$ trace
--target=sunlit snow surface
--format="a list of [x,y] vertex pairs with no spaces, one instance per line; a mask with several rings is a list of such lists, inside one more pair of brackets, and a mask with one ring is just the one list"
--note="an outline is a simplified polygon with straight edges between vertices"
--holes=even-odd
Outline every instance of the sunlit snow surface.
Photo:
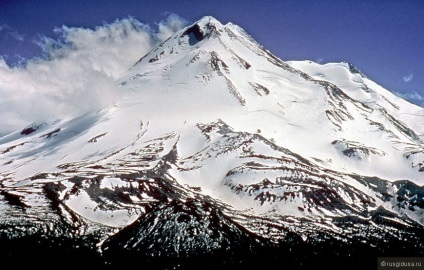
[[[401,226],[424,225],[422,203],[424,176],[424,109],[411,104],[377,85],[349,63],[331,63],[322,65],[308,61],[284,62],[272,55],[235,24],[223,25],[211,17],[205,17],[193,26],[182,29],[137,62],[115,85],[121,97],[113,106],[72,119],[38,122],[0,139],[0,178],[2,194],[0,198],[0,223],[7,224],[12,220],[20,220],[13,214],[17,205],[49,214],[48,200],[53,200],[67,223],[79,222],[78,233],[103,226],[109,228],[112,236],[115,229],[141,221],[152,213],[167,213],[166,203],[196,200],[216,203],[223,213],[249,231],[266,238],[282,239],[289,230],[305,236],[321,230],[337,234],[347,229],[332,222],[337,218],[355,216],[373,228],[372,213],[384,209],[396,216],[384,218]],[[403,196],[403,205],[396,197]],[[356,233],[362,235],[358,225]]]

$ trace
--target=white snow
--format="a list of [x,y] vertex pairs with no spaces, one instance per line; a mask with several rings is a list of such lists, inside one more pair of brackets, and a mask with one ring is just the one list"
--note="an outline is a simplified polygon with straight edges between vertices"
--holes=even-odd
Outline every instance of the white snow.
[[[181,168],[173,166],[169,173],[181,184],[201,187],[202,193],[227,203],[239,210],[253,209],[262,214],[272,211],[294,215],[302,215],[297,208],[303,205],[301,198],[281,203],[266,203],[262,206],[252,197],[234,193],[224,182],[229,171],[248,161],[240,157],[241,153],[229,152],[215,156],[211,148],[225,136],[217,132],[210,132],[209,138],[198,129],[197,124],[207,124],[221,119],[236,132],[247,132],[259,135],[323,168],[346,174],[374,176],[389,180],[408,179],[420,185],[424,185],[424,173],[419,171],[418,163],[424,161],[424,109],[408,103],[359,73],[352,72],[347,63],[331,63],[322,65],[309,61],[278,62],[240,28],[233,24],[223,25],[208,16],[198,23],[207,35],[203,40],[190,44],[184,28],[147,55],[115,83],[120,97],[113,106],[75,118],[45,123],[34,133],[24,136],[18,131],[0,139],[0,178],[7,179],[2,183],[30,185],[29,178],[40,172],[90,175],[96,170],[88,166],[101,165],[110,168],[100,187],[110,189],[117,186],[125,186],[129,184],[113,174],[135,172],[152,167],[176,145],[178,154],[177,163]],[[66,202],[74,211],[94,221],[113,226],[122,226],[135,220],[127,210],[99,211],[85,192]],[[281,169],[264,173],[249,172],[231,176],[231,180],[246,185],[258,183],[265,178],[273,181],[284,173]],[[345,155],[348,148],[333,144],[335,140],[351,142],[366,149],[375,149],[377,153],[361,153],[359,157]],[[277,158],[279,153],[262,143],[253,143],[255,153]],[[370,190],[348,176],[339,176],[339,180],[372,196]],[[150,162],[135,159],[142,155],[149,145],[157,152]],[[399,125],[407,126],[419,136],[415,139],[404,132]],[[341,191],[340,195],[350,204],[356,203]],[[264,166],[274,166],[277,162],[260,160]],[[205,28],[208,23],[216,24],[216,32]],[[328,83],[339,88],[333,94]],[[254,84],[263,87],[255,89]],[[304,76],[299,70],[309,75]]]
[[86,218],[99,223],[114,227],[122,227],[132,223],[138,218],[138,214],[134,214],[129,210],[125,209],[113,210],[104,210],[100,209],[97,203],[90,199],[88,195],[85,191],[81,191],[78,196],[74,196],[65,202],[71,209],[80,215]]

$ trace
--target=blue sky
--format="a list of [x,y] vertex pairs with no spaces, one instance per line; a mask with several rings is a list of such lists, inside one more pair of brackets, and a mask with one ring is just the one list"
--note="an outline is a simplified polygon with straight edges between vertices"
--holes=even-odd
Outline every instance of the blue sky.
[[159,26],[168,20],[170,14],[178,14],[180,21],[193,22],[207,15],[213,16],[223,23],[232,22],[242,27],[255,39],[273,53],[284,60],[310,60],[323,63],[347,61],[352,63],[369,77],[386,88],[407,98],[411,101],[424,106],[424,1],[398,0],[338,0],[252,1],[217,0],[201,1],[187,0],[171,1],[157,0],[153,1],[127,0],[116,1],[108,0],[75,0],[71,1],[49,0],[0,0],[0,55],[10,68],[35,57],[40,57],[48,42],[51,46],[62,46],[58,41],[71,32],[63,30],[62,26],[93,29],[130,17],[135,18],[137,27],[150,26],[151,30],[160,32]]

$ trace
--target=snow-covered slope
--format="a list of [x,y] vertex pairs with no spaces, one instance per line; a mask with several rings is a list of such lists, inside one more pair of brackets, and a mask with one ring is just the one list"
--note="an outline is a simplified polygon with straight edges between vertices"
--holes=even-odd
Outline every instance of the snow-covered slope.
[[[349,243],[354,236],[375,247],[392,239],[419,239],[409,246],[422,250],[422,237],[413,230],[422,230],[424,223],[424,109],[408,103],[372,81],[349,63],[319,65],[312,62],[284,62],[265,49],[239,27],[231,23],[223,25],[212,17],[205,18],[179,31],[139,60],[115,85],[121,97],[112,107],[71,119],[37,122],[0,139],[0,231],[9,236],[12,224],[31,235],[41,231],[55,235],[97,235],[100,250],[130,249],[141,253],[148,246],[156,248],[150,253],[157,257],[164,252],[177,255],[215,250],[229,246],[237,239],[261,238],[272,242],[285,241],[291,232],[312,244],[325,238]],[[57,232],[58,223],[68,229]],[[165,232],[166,240],[162,241],[160,232]],[[25,226],[19,227],[24,216]],[[201,244],[195,236],[201,235]]]

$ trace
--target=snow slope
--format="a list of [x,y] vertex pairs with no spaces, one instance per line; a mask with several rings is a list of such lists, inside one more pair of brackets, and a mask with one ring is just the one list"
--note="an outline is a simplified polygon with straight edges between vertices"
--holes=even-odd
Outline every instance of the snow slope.
[[[5,225],[16,221],[15,216],[7,214],[17,206],[26,207],[49,213],[45,202],[51,200],[58,204],[59,215],[73,225],[76,221],[92,230],[94,224],[119,229],[138,222],[147,226],[142,220],[144,216],[177,214],[169,209],[171,203],[184,204],[194,201],[209,202],[225,214],[215,214],[223,219],[229,217],[248,230],[266,238],[283,239],[287,230],[306,235],[321,231],[336,235],[349,231],[366,238],[372,234],[383,235],[387,224],[379,225],[373,219],[375,215],[388,215],[395,228],[420,226],[424,225],[423,206],[424,162],[424,109],[409,103],[373,82],[352,65],[345,63],[317,64],[309,61],[284,62],[265,49],[239,27],[231,23],[223,25],[212,17],[206,17],[181,30],[139,60],[116,84],[120,99],[111,107],[75,118],[34,123],[0,139],[0,160],[1,216]],[[340,225],[336,220],[353,216],[361,221],[362,226]],[[189,204],[199,216],[201,206]],[[153,216],[151,224],[158,224]]]

